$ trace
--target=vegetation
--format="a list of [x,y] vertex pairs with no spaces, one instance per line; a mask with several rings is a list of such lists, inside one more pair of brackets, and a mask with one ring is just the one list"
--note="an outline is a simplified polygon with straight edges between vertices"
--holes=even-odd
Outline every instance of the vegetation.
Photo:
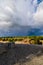
[[41,41],[39,40],[43,40],[43,36],[18,36],[14,37],[0,37],[0,41],[6,41],[13,42],[18,41],[22,41],[26,39],[34,40],[35,41],[34,44],[37,44]]

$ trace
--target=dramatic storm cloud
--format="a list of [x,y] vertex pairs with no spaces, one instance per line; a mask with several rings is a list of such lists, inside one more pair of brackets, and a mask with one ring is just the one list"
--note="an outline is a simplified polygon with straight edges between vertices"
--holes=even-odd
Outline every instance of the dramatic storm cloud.
[[[16,35],[17,32],[17,36],[19,33],[21,34],[21,32],[22,32],[22,35],[25,32],[26,36],[28,31],[28,30],[31,30],[29,29],[30,27],[39,26],[39,24],[41,25],[41,24],[43,24],[43,2],[41,2],[41,0],[39,1],[39,0],[0,0],[0,36],[3,36],[3,35]],[[28,28],[27,28],[28,25]],[[24,32],[21,31],[24,31]],[[31,26],[29,27],[29,26]],[[1,34],[1,33],[3,33]],[[40,2],[41,2],[41,3]],[[26,27],[25,27],[26,26]],[[25,30],[25,31],[24,30]]]
[[[0,22],[3,22],[1,23],[0,24],[1,25],[4,27],[6,25],[7,26],[8,24],[10,26],[15,24],[24,25],[31,25],[32,22],[33,24],[33,19],[32,19],[34,11],[35,11],[36,3],[37,5],[37,0],[31,1],[33,0],[28,1],[30,0],[6,0],[8,1],[4,0],[0,0]],[[9,23],[10,23],[11,24],[9,24]],[[5,24],[5,25],[4,26],[4,24]]]

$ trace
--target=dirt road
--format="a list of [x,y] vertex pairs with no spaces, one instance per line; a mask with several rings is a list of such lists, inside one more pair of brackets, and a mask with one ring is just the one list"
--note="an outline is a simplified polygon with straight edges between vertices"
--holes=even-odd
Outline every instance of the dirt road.
[[43,46],[39,45],[24,45],[18,44],[20,45],[15,45],[15,47],[8,49],[5,53],[4,51],[1,55],[0,53],[0,65],[43,65]]

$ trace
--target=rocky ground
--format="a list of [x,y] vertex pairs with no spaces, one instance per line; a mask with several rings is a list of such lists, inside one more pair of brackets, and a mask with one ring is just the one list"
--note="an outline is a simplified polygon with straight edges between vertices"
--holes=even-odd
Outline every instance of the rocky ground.
[[18,46],[18,44],[14,46],[14,47],[6,49],[6,51],[4,51],[4,52],[0,54],[0,65],[43,65],[43,46],[39,45],[23,45],[19,44]]

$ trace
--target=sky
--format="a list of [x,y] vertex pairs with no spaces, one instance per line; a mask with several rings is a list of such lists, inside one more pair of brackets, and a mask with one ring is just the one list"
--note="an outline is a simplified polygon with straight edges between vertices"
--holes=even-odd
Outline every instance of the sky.
[[34,35],[43,35],[43,0],[0,0],[0,36],[21,36]]

